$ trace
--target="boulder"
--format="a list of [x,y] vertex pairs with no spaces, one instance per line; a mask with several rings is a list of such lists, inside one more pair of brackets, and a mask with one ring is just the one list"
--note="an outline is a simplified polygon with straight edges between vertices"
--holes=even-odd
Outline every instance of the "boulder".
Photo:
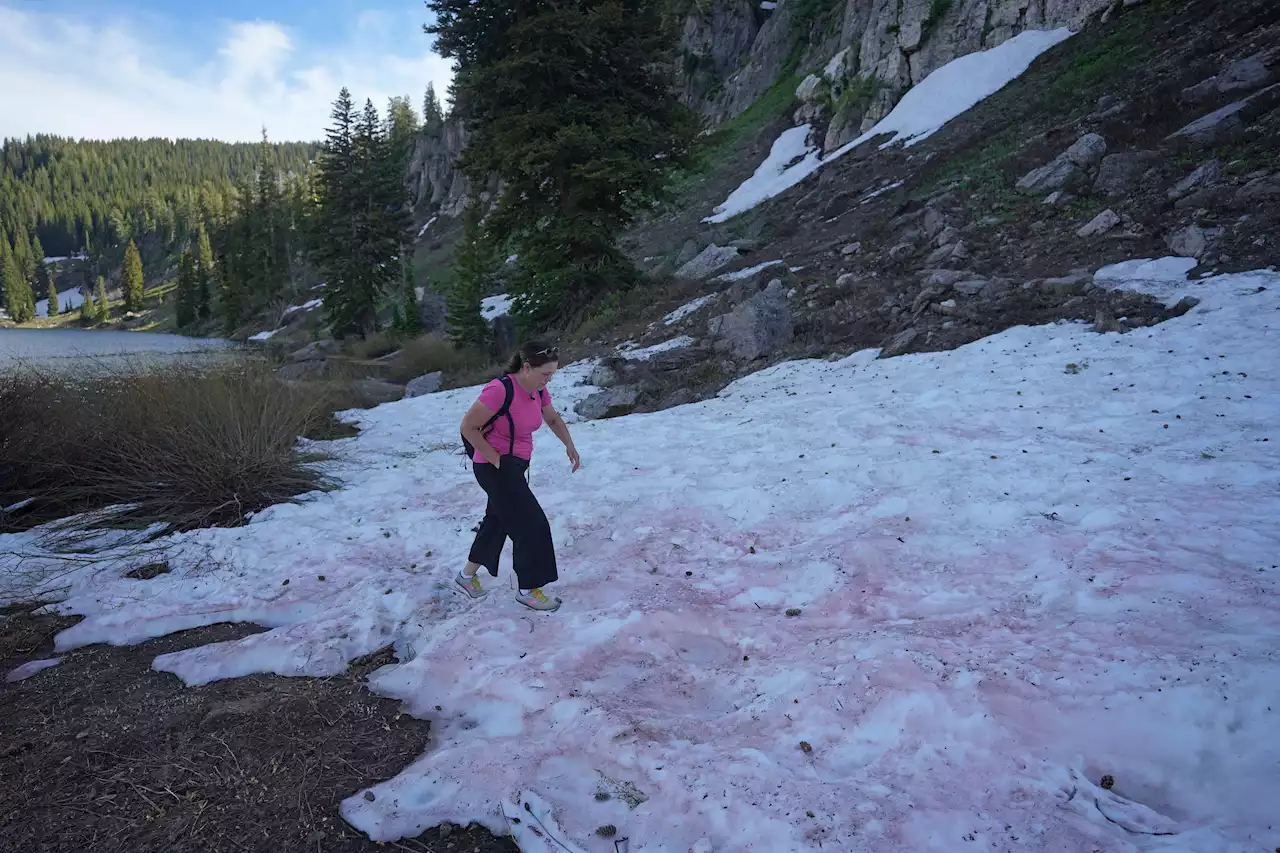
[[639,387],[629,385],[610,388],[595,393],[580,401],[575,407],[575,411],[582,417],[588,419],[601,419],[620,416],[630,413],[635,407],[639,396]]
[[796,99],[802,102],[808,102],[814,100],[818,93],[821,87],[823,82],[822,78],[814,74],[810,74],[799,84],[795,92]]
[[437,371],[412,379],[405,387],[405,397],[412,398],[438,392],[442,384],[442,372]]
[[1077,231],[1077,236],[1084,238],[1098,236],[1109,232],[1121,223],[1121,219],[1111,208],[1103,211],[1092,220]]
[[1117,196],[1126,194],[1134,182],[1149,170],[1157,155],[1152,152],[1130,152],[1106,156],[1101,162],[1093,187],[1095,193],[1110,196]]
[[974,278],[974,274],[968,271],[944,269],[924,270],[922,281],[923,285],[930,288],[939,287],[944,288],[949,287],[961,281]]
[[1280,179],[1272,177],[1258,177],[1248,182],[1235,193],[1235,202],[1237,206],[1248,207],[1263,203],[1273,203],[1280,198]]
[[609,388],[615,385],[619,382],[619,377],[618,373],[612,366],[603,363],[596,366],[589,375],[587,379],[588,384],[596,387],[605,388]]
[[985,279],[967,279],[969,280],[959,281],[953,284],[953,289],[959,293],[969,296],[976,296],[982,293],[991,283]]
[[1176,200],[1186,197],[1199,188],[1215,185],[1221,180],[1222,172],[1220,161],[1215,158],[1200,165],[1188,176],[1177,183],[1168,193],[1169,199]]
[[1107,143],[1101,135],[1094,133],[1088,133],[1081,137],[1066,151],[1064,155],[1069,162],[1082,169],[1091,169],[1102,161],[1107,151]]
[[1041,289],[1059,296],[1068,297],[1082,295],[1093,282],[1093,276],[1089,274],[1075,274],[1059,277],[1047,278],[1041,284]]
[[941,247],[947,245],[954,245],[961,241],[961,234],[958,229],[951,226],[947,226],[940,232],[933,237],[932,241],[934,246]]
[[1062,188],[1068,184],[1072,178],[1080,174],[1082,169],[1063,156],[1048,164],[1033,170],[1022,177],[1017,183],[1017,188],[1025,192],[1035,194],[1047,193]]
[[288,357],[291,362],[319,361],[337,354],[340,350],[340,345],[332,339],[323,339],[311,343],[291,353]]
[[993,279],[987,283],[986,287],[980,292],[979,296],[984,299],[996,299],[1005,295],[1012,289],[1012,282],[1006,279]]
[[757,359],[790,342],[793,336],[793,327],[790,309],[781,279],[774,279],[764,289],[741,304],[730,313],[712,319],[709,324],[710,335],[720,347],[727,349],[737,358],[749,361]]
[[402,399],[405,395],[405,387],[374,379],[361,379],[352,383],[352,387],[361,398],[369,405],[374,406]]
[[284,365],[275,372],[281,380],[290,381],[315,380],[333,378],[337,376],[339,372],[335,363],[327,359],[294,362]]
[[858,254],[861,252],[862,248],[861,242],[856,242],[847,245],[842,248],[841,253],[842,255],[847,256]]
[[1167,236],[1166,243],[1172,253],[1178,256],[1200,259],[1216,247],[1222,233],[1220,229],[1205,229],[1198,225],[1192,224]]
[[739,253],[737,249],[731,246],[723,247],[713,244],[702,251],[696,257],[679,267],[674,275],[678,278],[693,280],[703,280],[715,274],[738,259]]
[[1238,134],[1242,131],[1248,122],[1280,105],[1280,84],[1275,84],[1246,98],[1223,107],[1186,125],[1169,136],[1170,140],[1185,139],[1196,145],[1209,146]]
[[920,332],[913,327],[899,332],[883,344],[877,358],[890,358],[905,354],[919,340]]
[[835,285],[840,288],[846,288],[850,287],[859,280],[859,276],[854,273],[843,273],[835,280]]
[[690,365],[704,357],[704,352],[694,347],[688,347],[679,347],[652,354],[646,361],[647,365],[656,371],[669,371],[681,369]]
[[689,239],[684,244],[675,261],[675,265],[678,267],[682,266],[695,258],[699,253],[698,245],[695,240]]

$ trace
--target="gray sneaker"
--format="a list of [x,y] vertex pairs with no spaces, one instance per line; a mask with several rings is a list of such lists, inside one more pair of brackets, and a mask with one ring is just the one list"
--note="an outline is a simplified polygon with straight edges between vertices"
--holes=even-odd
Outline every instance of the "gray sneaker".
[[533,589],[527,594],[516,593],[516,601],[533,610],[550,612],[559,609],[562,603],[560,599],[547,596],[541,589]]
[[479,598],[485,596],[486,592],[480,582],[478,575],[474,575],[468,578],[460,571],[455,579],[455,583],[471,598]]

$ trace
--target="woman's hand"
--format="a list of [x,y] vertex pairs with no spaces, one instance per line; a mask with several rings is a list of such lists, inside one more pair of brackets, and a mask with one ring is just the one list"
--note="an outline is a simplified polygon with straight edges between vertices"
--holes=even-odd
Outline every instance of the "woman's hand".
[[570,444],[566,448],[566,454],[572,465],[572,472],[576,472],[581,467],[581,459],[576,447]]

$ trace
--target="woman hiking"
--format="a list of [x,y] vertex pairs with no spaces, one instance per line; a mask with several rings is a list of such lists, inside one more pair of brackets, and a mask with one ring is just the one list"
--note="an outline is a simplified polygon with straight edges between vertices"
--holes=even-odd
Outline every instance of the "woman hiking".
[[559,578],[549,523],[526,479],[533,448],[533,434],[545,423],[563,443],[574,472],[580,468],[580,458],[566,424],[553,406],[546,385],[559,367],[558,349],[538,343],[524,344],[507,366],[504,376],[487,384],[461,422],[461,433],[473,463],[475,478],[488,497],[486,512],[471,549],[468,562],[455,581],[473,599],[486,595],[477,574],[482,565],[496,578],[502,549],[508,536],[513,542],[515,572],[518,580],[517,601],[534,610],[555,611],[562,601],[544,594],[544,588]]

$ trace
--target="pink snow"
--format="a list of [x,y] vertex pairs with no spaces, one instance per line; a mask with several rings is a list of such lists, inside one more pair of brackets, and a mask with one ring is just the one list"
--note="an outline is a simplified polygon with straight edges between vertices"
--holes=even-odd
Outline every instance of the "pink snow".
[[[362,434],[326,445],[345,488],[259,513],[246,528],[177,535],[171,573],[144,583],[104,572],[77,578],[60,610],[86,618],[56,638],[59,650],[96,642],[134,642],[186,627],[242,618],[273,629],[247,638],[162,656],[153,664],[193,684],[255,672],[332,675],[354,657],[393,644],[400,660],[370,676],[370,687],[432,722],[432,746],[400,774],[346,800],[342,816],[379,841],[399,840],[443,821],[480,821],[500,832],[515,798],[549,809],[569,843],[587,852],[609,849],[594,830],[610,823],[639,851],[955,851],[959,850],[1255,852],[1279,847],[1280,740],[1274,736],[1280,705],[1280,491],[1280,366],[1272,347],[1280,321],[1280,275],[1263,271],[1194,282],[1204,301],[1187,315],[1152,328],[1100,336],[1081,323],[1015,328],[954,351],[877,360],[873,353],[776,365],[733,384],[715,399],[656,413],[573,425],[585,467],[572,475],[553,436],[539,432],[531,480],[553,523],[566,605],[555,615],[529,613],[511,600],[509,561],[486,599],[473,602],[451,588],[483,506],[479,491],[456,453],[456,423],[477,389],[444,392],[351,414]],[[562,412],[591,391],[588,363],[559,373],[551,389]]]

